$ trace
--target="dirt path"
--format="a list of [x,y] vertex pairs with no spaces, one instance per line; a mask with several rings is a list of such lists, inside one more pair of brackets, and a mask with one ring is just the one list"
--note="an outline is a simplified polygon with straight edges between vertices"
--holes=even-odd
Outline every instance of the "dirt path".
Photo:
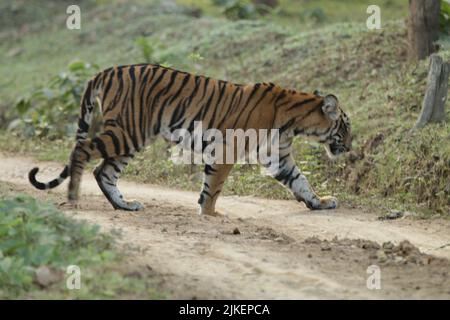
[[[82,203],[76,211],[64,206],[66,185],[49,192],[36,191],[27,182],[27,173],[38,162],[29,158],[0,155],[0,181],[8,182],[15,192],[27,193],[42,199],[52,199],[68,214],[99,224],[106,229],[122,229],[123,243],[141,247],[140,253],[134,255],[130,263],[150,268],[161,278],[161,285],[174,298],[282,299],[349,298],[450,298],[450,222],[445,220],[418,220],[407,218],[389,221],[379,221],[375,215],[345,208],[332,211],[311,212],[296,201],[278,201],[244,197],[221,197],[218,202],[218,208],[226,217],[197,216],[197,193],[174,190],[122,181],[119,186],[126,197],[141,200],[147,208],[143,211],[135,213],[113,211],[101,193],[90,173],[83,176]],[[381,290],[368,290],[366,283],[368,277],[367,268],[371,265],[379,266],[381,273]],[[41,163],[40,179],[53,178],[61,170],[61,164]],[[380,249],[380,244],[392,241]],[[401,243],[404,239],[412,243]]]

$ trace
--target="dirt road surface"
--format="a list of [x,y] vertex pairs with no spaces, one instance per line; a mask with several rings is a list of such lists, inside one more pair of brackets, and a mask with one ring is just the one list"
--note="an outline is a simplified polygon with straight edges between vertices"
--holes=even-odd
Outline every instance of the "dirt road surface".
[[[250,197],[221,197],[218,201],[218,209],[224,216],[213,217],[197,215],[198,193],[167,189],[163,187],[120,181],[119,186],[125,197],[137,199],[145,205],[145,210],[134,213],[113,210],[101,192],[89,171],[83,176],[81,203],[76,209],[65,204],[67,183],[48,192],[33,189],[27,179],[28,170],[37,165],[41,168],[38,178],[44,180],[54,178],[63,167],[58,163],[39,162],[30,158],[0,154],[0,181],[6,182],[13,192],[28,194],[55,202],[66,214],[98,224],[105,230],[120,229],[122,233],[121,244],[140,247],[128,263],[152,269],[160,280],[159,284],[171,298],[200,299],[347,299],[355,298],[368,299],[388,298],[393,299],[424,299],[429,298],[450,299],[450,221],[441,219],[423,220],[407,217],[395,220],[380,221],[375,214],[343,207],[336,210],[311,212],[305,206],[294,201],[269,200]],[[367,280],[372,274],[367,272],[368,267],[379,268],[381,289],[368,289]]]

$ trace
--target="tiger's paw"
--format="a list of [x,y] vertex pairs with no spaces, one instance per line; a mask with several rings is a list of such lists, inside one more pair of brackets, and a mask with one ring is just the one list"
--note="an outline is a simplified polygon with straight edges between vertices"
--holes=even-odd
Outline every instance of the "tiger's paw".
[[330,196],[320,197],[320,205],[318,209],[336,209],[338,206],[338,202],[337,198]]
[[58,207],[65,210],[76,210],[81,208],[81,207],[80,203],[76,200],[67,200],[69,201],[64,201],[58,204]]
[[219,211],[209,210],[203,210],[201,207],[199,211],[200,212],[198,212],[200,216],[207,216],[218,217],[222,217],[227,216]]
[[135,200],[131,200],[133,201],[126,201],[122,204],[121,205],[116,207],[115,209],[118,209],[128,211],[138,211],[144,209],[144,206],[139,202]]
[[337,198],[330,196],[323,196],[325,197],[315,198],[315,199],[311,201],[307,201],[303,199],[300,201],[304,201],[307,207],[311,210],[337,209],[336,208],[338,207],[338,202]]

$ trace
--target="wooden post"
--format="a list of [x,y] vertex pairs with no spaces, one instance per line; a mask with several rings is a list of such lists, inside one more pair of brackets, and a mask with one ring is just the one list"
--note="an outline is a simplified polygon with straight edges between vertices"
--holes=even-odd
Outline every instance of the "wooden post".
[[410,57],[414,59],[423,59],[427,57],[431,54],[436,51],[436,46],[434,42],[438,39],[439,33],[440,0],[409,0],[409,6],[410,14],[408,22],[408,36],[410,49],[409,52]]
[[449,88],[448,86],[450,70],[450,63],[444,62],[442,58],[436,54],[430,56],[430,64],[427,82],[427,87],[424,99],[423,101],[421,113],[414,127],[415,129],[424,127],[428,122],[440,122],[445,120],[445,101],[446,103]]

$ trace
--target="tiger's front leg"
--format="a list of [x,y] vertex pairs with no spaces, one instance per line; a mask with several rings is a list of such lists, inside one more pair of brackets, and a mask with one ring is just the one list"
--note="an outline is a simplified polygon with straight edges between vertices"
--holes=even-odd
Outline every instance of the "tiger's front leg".
[[204,171],[204,177],[202,189],[198,202],[200,206],[199,214],[216,215],[215,206],[216,201],[222,189],[223,185],[231,170],[233,166],[232,164],[216,164],[210,165],[206,164]]
[[307,179],[300,171],[298,167],[297,167],[291,154],[290,153],[280,158],[279,166],[274,170],[269,170],[274,178],[290,189],[298,201],[303,201],[310,210],[327,209],[335,209],[338,205],[338,200],[334,197],[329,196],[321,197],[317,195],[311,187]]

